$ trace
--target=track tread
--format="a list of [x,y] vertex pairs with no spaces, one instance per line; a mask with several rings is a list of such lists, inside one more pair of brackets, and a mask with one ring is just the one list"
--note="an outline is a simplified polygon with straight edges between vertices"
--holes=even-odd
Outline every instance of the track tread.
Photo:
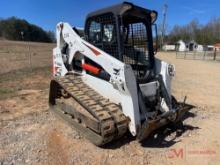
[[[102,138],[103,138],[101,144],[95,144],[98,145],[102,145],[122,136],[127,130],[128,124],[128,120],[126,116],[122,113],[121,108],[121,107],[111,102],[107,99],[102,96],[87,85],[85,84],[79,75],[67,75],[67,76],[56,78],[52,81],[56,81],[61,87],[60,89],[64,89],[67,94],[72,97],[92,115],[100,122],[100,130]],[[93,140],[89,139],[93,142]],[[96,141],[95,138],[94,141]],[[88,127],[90,126],[85,126]]]

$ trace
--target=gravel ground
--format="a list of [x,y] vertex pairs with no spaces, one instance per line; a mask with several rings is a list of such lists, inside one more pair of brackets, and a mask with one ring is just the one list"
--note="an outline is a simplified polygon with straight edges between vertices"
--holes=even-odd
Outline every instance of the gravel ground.
[[171,62],[176,65],[177,74],[173,86],[173,92],[180,101],[187,94],[189,103],[197,107],[187,114],[185,119],[183,125],[171,126],[165,127],[158,130],[142,143],[137,142],[129,134],[117,141],[100,148],[93,145],[65,122],[53,114],[48,109],[48,89],[50,77],[50,73],[48,68],[43,68],[32,71],[31,73],[22,71],[21,72],[5,74],[0,76],[0,88],[6,90],[1,90],[0,105],[0,165],[16,164],[42,164],[61,165],[65,164],[69,165],[74,164],[170,164],[219,164],[220,160],[220,137],[219,126],[220,116],[219,109],[220,105],[219,100],[220,87],[219,86],[220,80],[219,63],[215,63],[203,61],[193,61],[176,59],[174,54],[158,54],[159,57]]

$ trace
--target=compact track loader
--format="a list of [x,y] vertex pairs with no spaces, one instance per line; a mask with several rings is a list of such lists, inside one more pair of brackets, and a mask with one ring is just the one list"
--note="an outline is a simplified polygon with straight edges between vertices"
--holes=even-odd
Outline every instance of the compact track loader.
[[180,120],[189,107],[183,103],[178,103],[171,94],[171,80],[175,72],[174,66],[158,59],[154,55],[155,53],[153,41],[155,39],[152,35],[152,27],[156,20],[157,16],[157,12],[133,5],[132,3],[124,2],[124,3],[105,8],[88,14],[85,25],[84,36],[80,37],[76,28],[72,28],[68,23],[61,22],[56,26],[57,44],[53,51],[53,74],[54,78],[50,84],[49,101],[50,109],[67,121],[87,137],[94,144],[100,146],[121,137],[128,131],[140,141],[146,138],[154,130],[168,123],[175,123]]

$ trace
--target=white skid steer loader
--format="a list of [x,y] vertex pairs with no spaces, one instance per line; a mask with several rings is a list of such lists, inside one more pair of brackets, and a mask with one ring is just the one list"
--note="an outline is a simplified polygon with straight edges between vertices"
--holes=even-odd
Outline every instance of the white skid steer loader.
[[173,65],[169,64],[154,57],[152,26],[156,20],[157,16],[157,12],[139,7],[127,2],[96,11],[88,14],[86,21],[83,39],[79,35],[77,29],[71,27],[68,23],[61,22],[56,26],[57,44],[53,51],[53,73],[54,79],[51,80],[49,98],[50,109],[66,120],[89,139],[94,144],[100,146],[119,138],[128,131],[140,141],[144,139],[154,130],[168,123],[180,121],[184,113],[190,108],[184,103],[178,103],[171,94],[171,80],[174,75],[175,70]]

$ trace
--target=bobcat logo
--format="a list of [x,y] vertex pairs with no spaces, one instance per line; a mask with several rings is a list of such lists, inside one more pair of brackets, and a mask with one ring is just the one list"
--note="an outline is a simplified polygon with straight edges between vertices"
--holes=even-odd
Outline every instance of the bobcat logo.
[[113,68],[113,72],[114,70],[113,74],[115,75],[119,75],[119,73],[120,69]]

